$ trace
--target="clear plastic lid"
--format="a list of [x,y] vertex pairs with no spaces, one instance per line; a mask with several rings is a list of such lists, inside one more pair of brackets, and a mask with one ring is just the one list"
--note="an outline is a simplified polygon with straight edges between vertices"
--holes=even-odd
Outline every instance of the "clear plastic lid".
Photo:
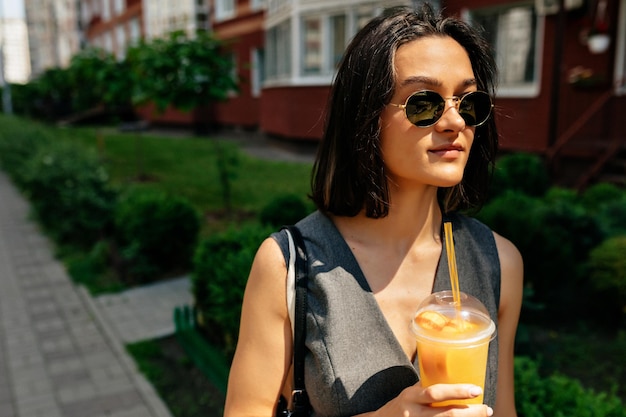
[[462,292],[460,294],[461,306],[458,310],[450,290],[433,293],[420,303],[411,322],[411,329],[418,338],[424,338],[432,340],[445,340],[449,343],[456,339],[467,341],[478,339],[483,339],[488,336],[495,337],[495,326],[485,306],[477,298]]

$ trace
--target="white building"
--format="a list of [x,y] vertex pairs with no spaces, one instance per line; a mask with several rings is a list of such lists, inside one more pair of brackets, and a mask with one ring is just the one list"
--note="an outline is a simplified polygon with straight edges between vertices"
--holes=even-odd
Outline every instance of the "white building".
[[0,20],[0,44],[2,48],[2,57],[4,74],[4,78],[8,83],[19,84],[24,84],[28,82],[30,76],[31,70],[29,59],[28,41],[27,28],[25,20],[20,18],[4,18]]
[[28,33],[32,74],[36,76],[48,68],[61,67],[67,67],[73,55],[78,52],[80,47],[77,14],[77,3],[72,0],[24,0]]
[[143,0],[143,11],[146,39],[150,39],[161,37],[170,32],[181,30],[189,34],[193,33],[198,29],[208,29],[208,19],[209,11],[207,0]]

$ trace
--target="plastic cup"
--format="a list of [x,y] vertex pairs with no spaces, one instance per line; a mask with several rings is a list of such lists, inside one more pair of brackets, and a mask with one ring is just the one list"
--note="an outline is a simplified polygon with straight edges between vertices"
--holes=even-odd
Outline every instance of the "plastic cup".
[[[477,385],[484,389],[489,344],[496,337],[496,327],[483,304],[474,297],[461,292],[461,307],[457,310],[451,290],[430,294],[419,306],[412,322],[411,327],[416,339],[421,384],[425,387],[438,383],[448,384],[465,383]],[[483,403],[483,395],[470,399],[446,401],[432,404],[439,406]]]

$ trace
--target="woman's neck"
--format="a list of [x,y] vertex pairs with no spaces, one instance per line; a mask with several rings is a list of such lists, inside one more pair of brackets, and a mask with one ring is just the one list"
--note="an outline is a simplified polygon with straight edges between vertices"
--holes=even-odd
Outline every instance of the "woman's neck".
[[354,217],[334,217],[333,220],[346,240],[354,240],[362,242],[374,242],[392,247],[396,247],[398,251],[406,251],[407,247],[435,242],[440,243],[442,215],[437,199],[437,190],[434,186],[423,190],[403,193],[396,192],[392,195],[388,215],[382,218],[374,219],[367,217],[364,210]]

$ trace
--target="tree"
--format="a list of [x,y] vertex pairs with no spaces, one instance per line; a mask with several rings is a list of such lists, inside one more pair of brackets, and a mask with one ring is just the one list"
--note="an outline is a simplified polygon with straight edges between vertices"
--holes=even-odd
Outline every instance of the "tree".
[[143,41],[136,46],[129,49],[127,53],[127,60],[134,77],[133,103],[137,104],[154,103],[158,111],[163,111],[169,106],[188,111],[207,104],[213,101],[226,99],[229,93],[237,89],[237,81],[232,74],[233,64],[229,56],[224,53],[224,44],[207,31],[198,31],[192,38],[182,31],[174,31],[166,38],[158,38],[149,42]]
[[73,109],[78,111],[100,106],[112,109],[126,108],[131,104],[133,80],[129,73],[127,61],[119,61],[110,53],[98,48],[89,48],[82,51],[73,57],[68,68],[73,87]]

